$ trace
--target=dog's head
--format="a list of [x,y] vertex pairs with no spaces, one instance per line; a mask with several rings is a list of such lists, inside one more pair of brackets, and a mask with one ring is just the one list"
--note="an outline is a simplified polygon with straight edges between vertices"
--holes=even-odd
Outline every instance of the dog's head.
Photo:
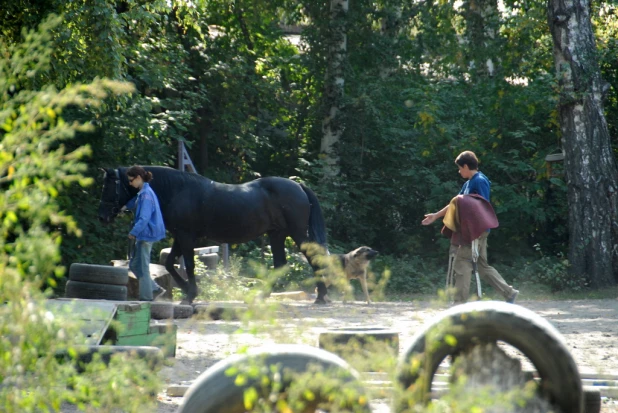
[[378,255],[378,251],[374,250],[367,246],[363,246],[354,250],[349,253],[351,257],[356,261],[367,261],[367,262],[371,260]]

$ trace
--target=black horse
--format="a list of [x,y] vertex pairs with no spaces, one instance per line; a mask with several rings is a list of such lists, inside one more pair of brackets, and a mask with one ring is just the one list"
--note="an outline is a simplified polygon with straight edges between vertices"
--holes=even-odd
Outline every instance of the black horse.
[[[286,237],[290,236],[299,247],[308,242],[314,242],[326,248],[326,232],[322,211],[315,193],[305,186],[288,179],[277,177],[260,178],[244,184],[234,185],[218,183],[197,174],[159,166],[144,167],[154,175],[150,185],[158,197],[166,229],[173,235],[174,241],[165,266],[185,295],[189,304],[197,297],[197,287],[194,274],[194,250],[197,239],[201,237],[224,243],[244,243],[265,234],[269,236],[275,268],[286,264],[284,245]],[[127,202],[137,194],[137,190],[129,185],[126,174],[127,168],[105,169],[103,189],[99,210],[99,219],[107,224],[115,218]],[[174,262],[181,254],[184,259],[188,281],[183,280],[174,267]],[[327,291],[323,282],[317,281],[317,303],[324,304]],[[312,263],[314,271],[319,269]]]

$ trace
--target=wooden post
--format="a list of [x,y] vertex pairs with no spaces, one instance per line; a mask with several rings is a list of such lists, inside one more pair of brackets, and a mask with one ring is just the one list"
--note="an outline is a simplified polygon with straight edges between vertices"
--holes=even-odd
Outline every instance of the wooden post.
[[557,176],[561,174],[553,172],[552,164],[558,162],[562,162],[564,159],[564,153],[557,153],[553,154],[550,154],[545,157],[546,164],[547,176],[548,179],[554,176]]
[[178,143],[178,169],[182,171],[188,170],[190,172],[197,173],[197,172],[187,151],[183,141],[179,140]]
[[223,243],[220,248],[222,251],[222,258],[225,271],[229,269],[229,252],[228,245],[227,243]]

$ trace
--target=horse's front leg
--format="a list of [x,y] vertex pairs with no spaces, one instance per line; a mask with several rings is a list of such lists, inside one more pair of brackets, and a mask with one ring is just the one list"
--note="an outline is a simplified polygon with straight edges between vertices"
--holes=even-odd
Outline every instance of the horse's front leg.
[[165,263],[165,267],[168,272],[173,278],[175,282],[183,292],[186,295],[188,295],[188,282],[183,278],[180,275],[176,269],[175,266],[176,259],[181,255],[181,250],[180,245],[175,239],[172,246],[170,253],[166,259]]

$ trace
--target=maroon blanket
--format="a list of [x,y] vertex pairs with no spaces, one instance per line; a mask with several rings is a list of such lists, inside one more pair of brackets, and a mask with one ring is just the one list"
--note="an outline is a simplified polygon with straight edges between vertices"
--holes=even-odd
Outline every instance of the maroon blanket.
[[442,234],[451,238],[451,244],[456,245],[470,245],[472,241],[480,237],[487,229],[496,228],[499,226],[495,212],[491,204],[481,196],[476,194],[470,195],[459,195],[453,199],[456,208],[457,220],[459,227],[455,232],[445,226],[442,228]]

